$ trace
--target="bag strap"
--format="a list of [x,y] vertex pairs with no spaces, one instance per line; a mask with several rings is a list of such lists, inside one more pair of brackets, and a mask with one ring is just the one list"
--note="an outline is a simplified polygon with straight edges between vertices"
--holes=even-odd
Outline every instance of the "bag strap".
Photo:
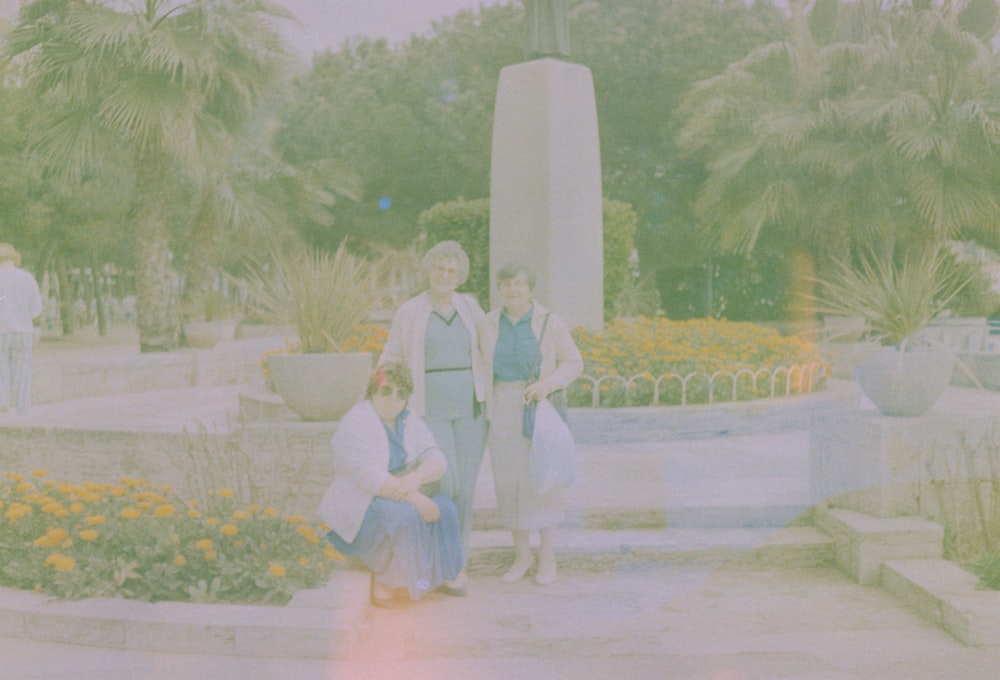
[[538,380],[536,372],[539,368],[539,364],[541,352],[541,347],[551,312],[545,314],[542,328],[538,339],[536,351],[531,370],[529,374],[529,380],[534,381]]

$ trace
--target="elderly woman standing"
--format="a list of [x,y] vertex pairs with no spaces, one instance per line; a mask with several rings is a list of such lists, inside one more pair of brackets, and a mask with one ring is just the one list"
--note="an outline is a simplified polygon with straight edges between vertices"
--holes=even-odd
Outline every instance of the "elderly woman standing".
[[33,334],[33,320],[42,313],[43,305],[37,281],[28,271],[20,268],[21,256],[10,243],[0,243],[0,412],[5,412],[12,407],[18,415],[25,415],[29,409]]
[[365,400],[355,405],[339,423],[331,441],[335,475],[322,500],[317,514],[331,529],[327,539],[344,555],[358,557],[373,573],[371,603],[381,607],[392,607],[396,589],[406,589],[411,600],[419,599],[428,591],[436,589],[453,596],[465,595],[464,551],[455,506],[449,498],[425,486],[440,479],[446,468],[444,456],[424,422],[405,408],[413,386],[409,371],[403,364],[389,363],[375,370],[370,379]]
[[458,510],[463,540],[467,546],[472,524],[473,498],[485,444],[487,425],[481,405],[486,399],[486,372],[475,330],[485,313],[473,296],[456,293],[456,288],[467,280],[469,272],[469,257],[456,241],[443,241],[430,248],[421,263],[428,276],[429,289],[402,304],[396,312],[379,363],[402,362],[413,372],[414,389],[409,408],[425,420],[445,454],[449,470],[442,482],[442,491],[452,497]]
[[478,330],[484,359],[490,367],[487,411],[490,422],[489,445],[500,522],[512,531],[515,548],[515,560],[501,580],[506,583],[514,583],[524,577],[534,563],[530,545],[530,530],[540,531],[540,548],[535,580],[541,585],[552,583],[556,575],[554,544],[555,529],[565,516],[561,488],[542,494],[536,493],[529,482],[528,454],[532,443],[523,436],[521,426],[523,406],[526,401],[538,401],[567,386],[583,371],[583,361],[564,321],[533,299],[534,274],[527,266],[507,265],[498,270],[496,278],[501,306],[486,315]]

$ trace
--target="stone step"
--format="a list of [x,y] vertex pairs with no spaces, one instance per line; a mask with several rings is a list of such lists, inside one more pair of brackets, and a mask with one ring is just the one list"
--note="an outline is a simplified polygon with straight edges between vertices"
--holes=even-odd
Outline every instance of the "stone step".
[[[567,507],[563,526],[570,529],[589,530],[672,529],[702,530],[715,529],[760,529],[773,530],[788,526],[811,522],[811,506],[801,503],[795,504],[705,506],[631,507]],[[495,508],[476,508],[474,512],[473,525],[475,529],[486,531],[502,528],[497,518]]]
[[[794,563],[804,566],[834,562],[835,548],[832,538],[812,526],[794,526],[777,529],[638,529],[616,530],[560,529],[556,535],[556,550],[560,568],[567,571],[593,572],[614,571],[629,566],[649,569],[687,564],[703,564],[736,561],[743,563]],[[479,574],[501,574],[510,564],[513,546],[510,533],[502,530],[473,531],[470,542],[468,563],[471,572]],[[537,535],[533,544],[537,549]]]

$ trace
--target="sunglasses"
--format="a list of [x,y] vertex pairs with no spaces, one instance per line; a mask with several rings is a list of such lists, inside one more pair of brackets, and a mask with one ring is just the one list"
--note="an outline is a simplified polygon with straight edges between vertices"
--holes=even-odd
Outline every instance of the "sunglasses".
[[403,387],[393,387],[389,385],[384,385],[379,387],[376,393],[380,396],[384,397],[388,397],[394,394],[401,400],[407,400],[410,395],[410,391]]

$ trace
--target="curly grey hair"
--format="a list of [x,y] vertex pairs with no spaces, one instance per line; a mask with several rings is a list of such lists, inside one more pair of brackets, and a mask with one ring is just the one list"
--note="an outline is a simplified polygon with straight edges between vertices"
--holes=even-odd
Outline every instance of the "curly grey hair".
[[470,265],[468,255],[458,242],[451,240],[446,240],[438,243],[428,250],[421,262],[421,267],[424,274],[428,275],[432,266],[440,260],[451,259],[456,261],[460,271],[458,285],[462,285],[468,280]]

